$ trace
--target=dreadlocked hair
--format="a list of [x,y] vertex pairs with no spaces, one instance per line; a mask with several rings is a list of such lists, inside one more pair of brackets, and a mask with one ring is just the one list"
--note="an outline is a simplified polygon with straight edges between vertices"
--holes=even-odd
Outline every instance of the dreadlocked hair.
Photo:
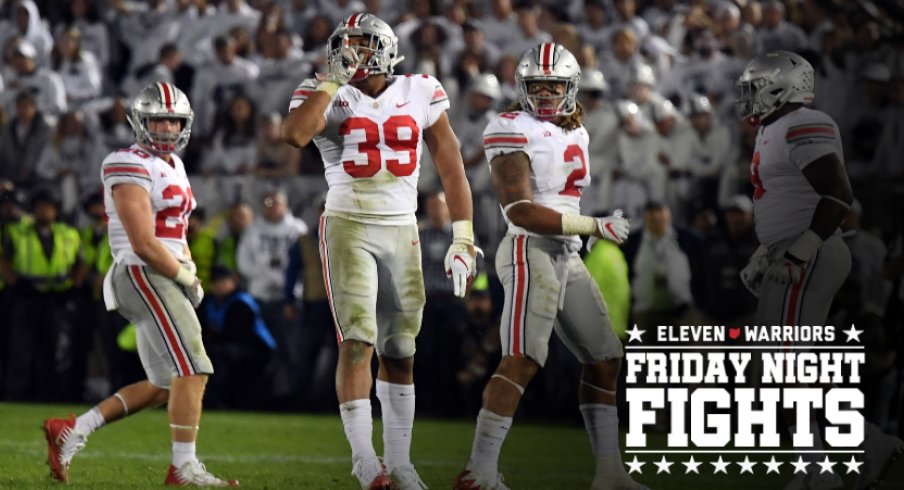
[[[580,127],[583,125],[584,111],[583,107],[580,102],[576,102],[575,110],[569,116],[560,116],[551,121],[556,125],[567,131],[571,131]],[[506,108],[506,112],[525,111],[519,101],[515,100]]]

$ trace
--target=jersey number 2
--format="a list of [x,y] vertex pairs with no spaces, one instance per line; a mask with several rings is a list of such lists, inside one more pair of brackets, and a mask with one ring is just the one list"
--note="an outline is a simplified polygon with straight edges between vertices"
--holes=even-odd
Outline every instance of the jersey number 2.
[[[162,197],[168,200],[179,197],[181,204],[163,209],[156,213],[155,224],[155,236],[159,238],[175,239],[178,240],[184,237],[185,228],[188,224],[187,214],[190,208],[193,197],[191,189],[184,189],[177,185],[170,185],[163,190]],[[171,217],[178,220],[175,225],[169,226],[167,223]]]
[[587,171],[586,159],[580,145],[569,145],[566,149],[563,156],[565,163],[569,163],[574,162],[577,158],[580,162],[581,166],[571,172],[567,178],[564,189],[558,194],[576,197],[580,197],[584,183],[578,184],[578,181],[582,180],[586,177]]
[[[407,152],[408,158],[407,164],[398,159],[386,159],[386,169],[397,177],[403,177],[411,175],[414,171],[417,163],[417,149],[419,141],[419,130],[415,120],[410,115],[393,115],[382,126],[382,138],[387,146],[395,152]],[[368,178],[374,176],[382,167],[381,151],[378,146],[381,141],[381,129],[376,122],[364,117],[350,117],[343,122],[339,129],[339,134],[345,138],[354,130],[364,130],[365,140],[358,143],[358,151],[368,156],[366,165],[359,165],[353,160],[342,161],[345,172],[355,178]],[[410,132],[407,139],[401,139],[400,132],[401,128],[407,128]]]

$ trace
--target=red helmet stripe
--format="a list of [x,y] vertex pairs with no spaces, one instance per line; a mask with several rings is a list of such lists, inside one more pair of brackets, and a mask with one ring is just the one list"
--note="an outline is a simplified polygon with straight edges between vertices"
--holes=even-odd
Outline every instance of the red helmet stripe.
[[356,24],[361,14],[355,13],[357,14],[354,14],[349,17],[347,25],[348,25],[348,28],[356,28]]
[[171,91],[169,84],[164,82],[160,82],[159,85],[161,88],[164,96],[164,100],[166,108],[169,112],[174,112],[173,105],[173,99]]
[[549,75],[551,72],[552,56],[553,48],[552,50],[553,44],[549,43],[544,43],[541,50],[542,56],[542,65],[544,72],[544,74]]

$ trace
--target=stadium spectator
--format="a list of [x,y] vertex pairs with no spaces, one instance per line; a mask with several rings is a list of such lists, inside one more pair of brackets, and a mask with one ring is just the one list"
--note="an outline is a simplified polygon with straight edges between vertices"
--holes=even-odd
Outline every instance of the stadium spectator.
[[67,112],[61,116],[49,145],[44,148],[36,164],[35,171],[45,187],[54,189],[61,201],[59,211],[62,216],[73,216],[83,196],[91,193],[99,187],[97,179],[100,169],[100,164],[107,150],[98,132],[85,124],[83,112]]
[[210,209],[217,212],[225,208],[231,203],[244,198],[247,194],[247,189],[253,185],[254,181],[246,176],[252,173],[257,164],[257,122],[256,111],[253,100],[243,92],[239,92],[228,100],[227,104],[213,131],[211,143],[202,159],[202,168],[204,175],[204,195],[209,197]]
[[261,19],[261,12],[251,6],[244,0],[225,0],[220,4],[215,13],[205,20],[208,25],[208,30],[206,34],[214,38],[226,35],[238,27],[246,33],[251,33],[256,31]]
[[206,401],[211,407],[246,410],[267,408],[270,394],[267,381],[267,367],[271,356],[277,345],[262,317],[260,308],[254,298],[239,288],[239,279],[235,272],[217,265],[211,270],[208,288],[211,294],[203,306],[202,324],[203,340],[212,361],[216,366],[217,374],[207,386]]
[[98,122],[102,137],[108,151],[128,147],[131,143],[134,136],[132,129],[127,120],[127,107],[128,103],[123,94],[117,94],[111,97],[106,98],[103,106],[99,106]]
[[690,211],[685,204],[688,200],[690,192],[690,162],[696,137],[690,125],[674,106],[671,101],[662,99],[651,105],[652,119],[656,128],[657,162],[662,165],[667,178],[664,198],[668,207],[674,211],[674,215],[678,221],[683,223],[689,220]]
[[[22,41],[12,46],[12,65],[15,76],[6,80],[7,89],[5,93],[12,96],[23,90],[32,90],[39,111],[51,121],[56,122],[56,117],[66,111],[68,106],[65,91],[62,80],[59,74],[46,68],[40,68],[36,61],[36,50],[28,41]],[[4,106],[8,106],[10,99],[6,97],[0,96]]]
[[666,176],[664,168],[657,160],[657,134],[650,121],[644,117],[635,103],[625,100],[616,103],[616,110],[619,117],[619,129],[617,137],[618,160],[611,191],[612,206],[623,210],[626,217],[636,222],[632,227],[638,228],[645,204],[650,200],[661,201],[665,196],[665,180]]
[[62,380],[55,360],[64,359],[71,362],[67,351],[65,356],[58,356],[59,349],[72,339],[73,287],[81,287],[85,277],[85,270],[81,256],[79,233],[76,229],[58,220],[60,204],[51,191],[40,189],[31,196],[32,218],[25,218],[14,224],[7,225],[0,255],[0,271],[11,290],[9,318],[9,346],[7,366],[6,399],[17,401],[32,400],[59,401],[72,394],[60,389]]
[[160,49],[164,44],[176,41],[179,34],[178,11],[165,0],[144,0],[144,2],[130,2],[118,1],[113,3],[116,8],[115,13],[115,19],[112,28],[117,39],[123,43],[129,50],[129,61],[126,70],[126,74],[134,74],[138,68],[148,64],[152,64],[157,60]]
[[208,225],[204,207],[197,207],[188,218],[188,225],[186,233],[186,240],[196,269],[195,274],[201,282],[205,292],[209,292],[211,273],[216,257],[216,246],[214,233]]
[[56,28],[55,33],[58,37],[63,30],[77,29],[81,36],[80,44],[83,49],[92,53],[97,60],[101,73],[106,73],[106,69],[111,60],[110,36],[107,27],[101,19],[99,11],[99,2],[95,0],[72,0],[69,4],[69,9],[65,14],[62,22]]
[[692,150],[689,162],[689,168],[692,176],[690,204],[697,207],[719,208],[719,191],[720,181],[724,181],[723,175],[727,166],[738,160],[738,152],[735,146],[729,128],[719,122],[715,117],[709,98],[702,95],[697,95],[691,98],[689,111],[693,137]]
[[33,58],[37,66],[47,66],[53,46],[53,38],[35,2],[31,0],[18,0],[11,3],[9,10],[11,18],[6,22],[0,22],[0,44],[5,44],[11,37],[17,37],[34,48]]
[[291,395],[291,370],[296,360],[296,352],[290,339],[293,335],[283,317],[285,278],[285,270],[289,262],[288,250],[308,229],[306,224],[290,212],[286,195],[280,191],[270,191],[263,199],[263,212],[261,218],[253,220],[243,233],[237,251],[237,262],[238,270],[247,285],[248,292],[259,305],[264,322],[276,341],[277,347],[274,358],[273,393],[278,397]]
[[100,96],[102,85],[102,78],[101,67],[93,53],[81,48],[81,32],[76,28],[70,28],[60,34],[56,45],[51,55],[51,68],[61,75],[62,80],[68,104],[74,108],[78,108]]
[[29,187],[37,181],[36,169],[38,161],[45,147],[50,143],[52,136],[52,129],[38,109],[33,91],[27,89],[17,93],[15,100],[15,115],[3,129],[0,139],[0,179],[6,179],[19,186]]
[[218,235],[216,245],[216,265],[221,265],[233,271],[238,271],[237,258],[238,245],[244,232],[252,222],[254,218],[254,213],[250,206],[244,202],[240,201],[231,205],[226,212],[226,225]]
[[251,89],[251,93],[257,104],[259,114],[281,113],[287,105],[298,79],[309,76],[312,70],[311,65],[305,61],[302,52],[294,46],[291,33],[284,29],[278,29],[268,36],[267,48],[259,62],[260,72],[258,79]]
[[637,37],[633,30],[626,27],[612,32],[611,38],[612,50],[601,53],[599,69],[606,75],[610,87],[611,99],[616,100],[628,97],[628,85],[634,65],[638,63],[640,58],[638,51],[639,46]]
[[247,93],[252,81],[256,80],[259,74],[259,68],[251,62],[236,55],[234,39],[230,36],[219,36],[214,41],[216,57],[203,67],[199,68],[193,82],[191,92],[196,100],[195,117],[193,132],[197,131],[200,136],[211,136],[214,129],[218,114],[221,113],[231,99],[241,92]]
[[629,28],[634,32],[638,40],[642,40],[648,36],[650,32],[649,26],[645,20],[636,14],[636,4],[635,0],[615,0],[614,4],[616,15],[610,25],[610,30],[615,31],[622,28]]
[[540,11],[539,7],[527,2],[521,2],[516,8],[516,16],[518,29],[513,32],[509,31],[504,39],[499,46],[502,52],[514,56],[519,56],[533,47],[541,43],[552,42],[552,37],[550,33],[540,30],[538,23],[538,19]]
[[799,27],[786,21],[786,8],[783,2],[779,0],[767,0],[762,3],[762,23],[758,28],[758,44],[761,52],[770,52],[778,50],[784,50],[794,52],[800,52],[808,47],[808,40],[803,30]]
[[297,176],[301,164],[302,152],[288,144],[282,139],[280,131],[283,119],[279,112],[272,112],[259,119],[259,128],[256,140],[256,165],[253,172],[260,179],[265,179],[271,186],[278,183],[278,181]]
[[578,32],[583,42],[591,45],[596,52],[601,53],[609,51],[610,47],[612,33],[606,28],[609,24],[606,23],[606,13],[604,0],[586,0],[582,2],[583,6],[583,15],[578,21]]
[[740,278],[740,272],[759,244],[753,229],[753,204],[749,197],[742,195],[735,195],[723,209],[723,226],[706,235],[700,243],[701,247],[692,274],[692,289],[696,305],[701,314],[701,323],[708,325],[749,325],[755,323],[756,298],[746,290]]
[[[512,0],[489,0],[489,4],[490,12],[479,19],[480,27],[485,37],[487,42],[501,49],[511,35],[519,29],[518,24],[517,16],[512,7]],[[520,56],[521,52],[511,55],[516,57]]]
[[614,106],[606,97],[609,92],[609,86],[603,73],[595,68],[583,68],[578,98],[584,109],[585,116],[584,125],[592,136],[588,148],[588,167],[591,178],[590,186],[585,188],[581,202],[582,212],[589,215],[593,215],[610,206],[610,197],[613,174],[618,162],[618,148],[617,141],[619,121]]
[[[137,67],[134,73],[128,75],[122,83],[123,93],[133,93],[150,83],[159,82],[173,83],[180,87],[180,82],[185,82],[186,70],[193,74],[192,70],[183,64],[183,55],[175,43],[167,43],[161,46],[156,62]],[[177,72],[182,76],[177,81]]]

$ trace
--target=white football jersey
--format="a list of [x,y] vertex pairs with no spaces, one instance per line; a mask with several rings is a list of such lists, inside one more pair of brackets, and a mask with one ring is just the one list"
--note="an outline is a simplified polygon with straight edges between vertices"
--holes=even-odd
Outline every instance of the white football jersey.
[[[417,208],[417,186],[424,131],[433,125],[450,104],[447,96],[439,81],[429,75],[405,75],[393,77],[389,86],[377,98],[372,98],[350,85],[341,86],[324,114],[327,126],[313,139],[323,158],[328,189],[325,214],[344,217],[358,222],[388,225],[404,225],[416,223],[415,212]],[[294,91],[289,107],[290,111],[303,103],[314,91],[318,82],[314,79],[307,79]]]
[[147,151],[136,145],[115,151],[105,158],[102,165],[101,176],[104,187],[104,200],[111,251],[116,263],[131,265],[147,265],[135,253],[129,241],[115,206],[112,196],[112,188],[118,184],[136,184],[147,190],[150,196],[154,222],[155,236],[177,259],[181,259],[187,246],[186,236],[188,225],[188,217],[197,205],[195,200],[181,158],[175,154],[172,155],[173,165]]
[[831,153],[835,153],[843,165],[843,151],[839,129],[831,117],[822,112],[806,108],[801,108],[779,118],[770,124],[759,128],[750,169],[750,180],[754,187],[753,201],[756,233],[761,243],[768,246],[784,239],[798,236],[809,228],[816,207],[821,197],[808,182],[802,172],[805,167],[819,158]]
[[[531,184],[534,203],[553,209],[561,213],[580,213],[580,200],[583,189],[590,184],[590,176],[588,171],[589,137],[584,126],[568,131],[548,121],[542,121],[523,111],[500,114],[485,128],[483,140],[487,161],[492,162],[493,157],[514,152],[524,152],[531,161]],[[516,234],[537,235],[514,225],[505,216],[509,233]],[[553,236],[553,238],[569,242],[576,247],[580,247],[580,238],[576,236]]]

